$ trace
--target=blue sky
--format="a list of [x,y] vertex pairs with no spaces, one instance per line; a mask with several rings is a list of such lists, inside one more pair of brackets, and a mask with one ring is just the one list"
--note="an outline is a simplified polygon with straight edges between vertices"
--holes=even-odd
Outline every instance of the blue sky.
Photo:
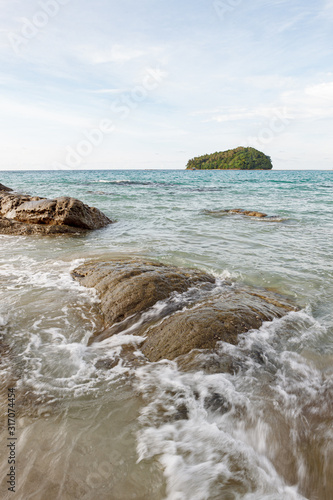
[[1,142],[0,169],[133,168],[184,168],[189,158],[242,145],[255,147],[271,156],[275,169],[333,169],[333,73],[332,60],[333,0],[170,0],[166,2],[155,0],[0,0],[0,100]]

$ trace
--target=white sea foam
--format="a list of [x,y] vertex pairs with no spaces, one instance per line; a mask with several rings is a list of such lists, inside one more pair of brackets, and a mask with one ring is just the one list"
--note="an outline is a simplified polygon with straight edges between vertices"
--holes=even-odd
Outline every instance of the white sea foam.
[[7,318],[6,320],[5,316],[0,315],[0,327],[2,327],[6,325],[7,323]]
[[[300,423],[308,411],[317,422],[318,446],[333,438],[320,430],[321,424],[329,415],[329,405],[325,399],[333,390],[333,380],[329,375],[324,380],[321,372],[294,350],[296,333],[300,328],[308,340],[309,335],[319,335],[323,328],[305,311],[291,312],[285,317],[263,325],[260,329],[243,335],[240,344],[235,346],[221,342],[218,355],[221,359],[226,356],[235,362],[239,369],[233,372],[207,374],[203,372],[185,373],[179,371],[174,362],[161,362],[142,367],[137,370],[138,388],[147,403],[141,414],[142,429],[138,435],[138,450],[139,460],[151,459],[157,456],[164,468],[167,482],[168,500],[201,500],[227,497],[235,499],[303,499],[297,486],[290,487],[281,474],[281,470],[288,474],[288,468],[295,471],[293,475],[295,483],[302,485],[311,472],[311,457],[300,453],[300,446],[306,447]],[[327,467],[331,458],[327,457]],[[293,436],[291,440],[288,429]]]

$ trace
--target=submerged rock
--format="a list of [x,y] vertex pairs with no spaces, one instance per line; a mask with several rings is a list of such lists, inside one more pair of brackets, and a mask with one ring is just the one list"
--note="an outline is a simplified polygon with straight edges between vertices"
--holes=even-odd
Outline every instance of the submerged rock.
[[288,219],[274,215],[269,215],[265,213],[254,210],[248,210],[237,208],[233,209],[209,210],[207,209],[202,211],[205,215],[209,215],[215,217],[222,217],[230,215],[239,215],[252,218],[252,217],[260,219],[264,221],[271,222],[284,222],[288,220]]
[[[262,323],[284,315],[295,307],[279,295],[269,292],[243,286],[236,286],[229,283],[216,283],[214,277],[200,271],[173,267],[151,262],[132,260],[114,262],[99,262],[82,265],[73,271],[72,276],[83,285],[96,288],[99,293],[101,301],[100,307],[105,317],[107,329],[92,340],[102,340],[116,333],[129,333],[143,337],[141,350],[149,361],[158,361],[165,358],[171,360],[184,355],[195,349],[214,349],[218,340],[234,344],[238,343],[238,335],[260,327]],[[173,296],[175,299],[172,307],[166,307]]]
[[89,230],[98,229],[104,227],[112,222],[108,217],[95,207],[89,207],[79,200],[69,197],[61,197],[53,199],[49,199],[14,193],[0,192],[0,232],[4,234],[45,234],[68,233],[75,233],[85,230]]
[[233,209],[211,210],[204,210],[204,213],[208,215],[221,216],[231,214],[238,214],[252,217],[256,217],[261,218],[268,217],[266,213],[264,213],[254,210],[248,210],[236,208],[237,209]]

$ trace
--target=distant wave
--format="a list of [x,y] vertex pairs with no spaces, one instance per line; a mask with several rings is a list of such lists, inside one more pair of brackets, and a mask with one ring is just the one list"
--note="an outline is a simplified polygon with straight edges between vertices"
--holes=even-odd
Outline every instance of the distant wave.
[[195,187],[183,185],[177,185],[176,183],[164,182],[158,181],[160,182],[146,181],[136,181],[128,179],[109,180],[103,179],[92,181],[93,184],[101,183],[114,185],[127,186],[150,186],[166,188],[171,187],[181,191],[190,192],[214,192],[220,191],[224,189],[224,187],[216,187],[212,186],[200,187]]
[[117,185],[137,185],[150,186],[148,185],[155,186],[160,186],[164,187],[169,186],[175,186],[175,184],[173,183],[156,182],[146,181],[135,181],[127,179],[115,180],[110,180],[98,179],[100,180],[92,181],[93,184],[100,183],[110,184]]

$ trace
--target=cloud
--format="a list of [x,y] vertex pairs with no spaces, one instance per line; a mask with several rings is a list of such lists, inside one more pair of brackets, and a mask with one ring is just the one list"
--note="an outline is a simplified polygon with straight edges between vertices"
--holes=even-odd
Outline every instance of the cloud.
[[1,114],[4,118],[6,114],[11,120],[15,120],[18,128],[20,124],[20,120],[29,120],[35,124],[38,123],[41,125],[46,122],[50,124],[61,124],[67,127],[70,126],[80,129],[87,127],[92,123],[86,116],[75,115],[73,112],[67,111],[60,111],[50,107],[47,108],[34,104],[21,103],[11,99],[0,98],[0,106]]
[[115,44],[109,48],[104,49],[87,47],[79,47],[78,50],[79,57],[83,57],[87,61],[92,64],[117,63],[121,63],[128,62],[134,59],[136,59],[145,55],[145,51],[139,49],[135,49],[131,47],[127,47],[119,44]]
[[333,20],[333,0],[326,0],[323,8],[320,13],[320,18],[322,18],[328,20]]
[[263,118],[267,119],[279,115],[285,115],[288,119],[286,108],[275,106],[266,107],[258,106],[260,107],[246,108],[240,108],[238,107],[225,109],[223,113],[221,109],[218,113],[203,121],[206,121],[204,122],[215,121],[220,123],[225,122],[235,121],[252,120],[258,118]]
[[125,92],[129,90],[124,88],[120,89],[114,88],[110,88],[112,89],[102,89],[84,90],[87,92],[97,94],[117,94]]
[[[160,67],[167,75],[160,86],[133,110],[130,120],[122,122],[116,141],[105,141],[104,157],[133,158],[143,162],[151,150],[172,159],[171,151],[187,149],[189,155],[239,144],[247,137],[254,134],[281,113],[293,122],[288,129],[290,136],[284,150],[296,144],[305,158],[311,148],[317,152],[330,148],[329,126],[328,122],[316,123],[316,129],[322,132],[313,144],[313,120],[328,120],[332,118],[333,75],[329,73],[332,59],[330,22],[333,12],[333,0],[322,0],[319,7],[309,0],[254,0],[250,2],[229,2],[234,6],[223,21],[216,15],[212,2],[156,2],[149,0],[118,2],[111,0],[69,2],[24,46],[19,54],[1,45],[7,39],[6,29],[20,33],[22,25],[17,19],[24,16],[33,19],[42,1],[28,2],[24,0],[0,0],[0,58],[3,75],[0,79],[2,115],[4,125],[3,139],[14,137],[12,154],[19,158],[14,145],[34,141],[34,133],[41,151],[47,151],[48,144],[74,143],[85,128],[109,114],[112,103],[119,101],[120,105],[140,85],[148,67]],[[280,134],[279,140],[285,139],[287,134]]]
[[305,88],[304,93],[305,95],[309,96],[314,97],[321,101],[326,100],[330,101],[331,105],[333,105],[333,81],[331,82],[326,82],[310,86]]
[[306,86],[302,89],[294,90],[283,93],[281,100],[293,116],[297,119],[322,119],[333,118],[333,82],[324,82]]
[[207,115],[202,122],[215,122],[219,123],[235,121],[243,121],[259,119],[268,119],[277,116],[284,116],[288,119],[292,120],[303,119],[325,119],[333,116],[333,80],[328,82],[316,83],[300,88],[292,89],[281,93],[276,97],[276,101],[270,105],[265,106],[261,105],[243,107],[237,106],[233,106],[218,108],[214,110],[203,110],[191,114],[194,116]]

